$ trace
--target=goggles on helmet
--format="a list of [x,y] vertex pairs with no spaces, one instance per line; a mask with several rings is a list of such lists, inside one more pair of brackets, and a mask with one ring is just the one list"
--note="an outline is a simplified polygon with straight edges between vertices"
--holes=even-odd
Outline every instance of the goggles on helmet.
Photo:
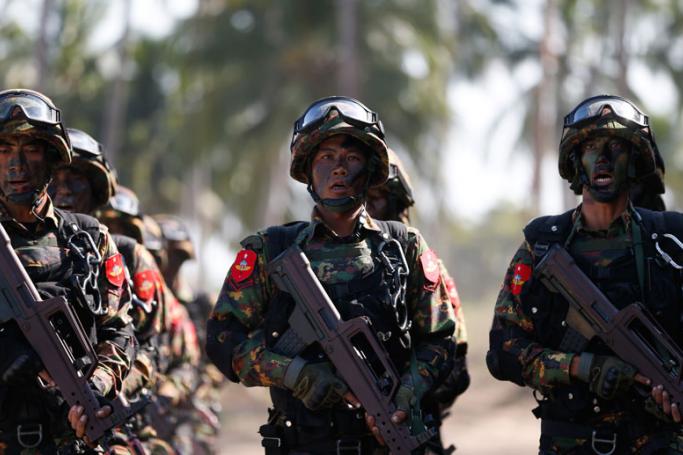
[[414,199],[412,194],[411,185],[407,182],[403,173],[399,169],[398,165],[394,163],[389,163],[389,171],[387,181],[388,182],[396,181],[402,187],[405,193],[405,197],[409,205],[414,205]]
[[619,96],[607,95],[599,95],[587,99],[570,112],[564,119],[564,128],[570,128],[578,126],[584,122],[592,120],[601,117],[604,108],[609,107],[614,114],[620,119],[636,125],[643,128],[649,128],[649,120],[648,116],[644,114],[631,102]]
[[0,95],[0,120],[5,121],[9,120],[12,115],[15,108],[19,108],[27,119],[53,125],[61,125],[61,114],[60,110],[50,105],[43,99],[35,94],[23,92],[11,92]]
[[293,138],[298,134],[303,134],[308,132],[322,124],[332,109],[337,110],[341,117],[347,122],[355,126],[366,127],[370,127],[375,129],[374,133],[384,140],[384,127],[377,114],[369,109],[360,102],[352,98],[343,96],[333,96],[318,100],[309,106],[302,116],[294,122],[293,134]]

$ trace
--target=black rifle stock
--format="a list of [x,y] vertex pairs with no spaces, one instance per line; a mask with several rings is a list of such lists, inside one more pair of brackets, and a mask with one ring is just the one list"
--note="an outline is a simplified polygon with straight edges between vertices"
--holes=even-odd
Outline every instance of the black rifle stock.
[[395,424],[390,419],[396,408],[392,401],[400,384],[400,378],[388,354],[377,338],[368,318],[358,317],[344,321],[311,268],[308,259],[300,248],[296,245],[289,248],[272,261],[268,267],[269,274],[280,290],[289,293],[297,303],[289,319],[290,327],[305,345],[317,342],[368,414],[374,416],[378,427],[391,453],[396,455],[409,454],[432,436],[428,431],[412,436],[408,425]]
[[137,410],[120,399],[111,402],[112,414],[106,418],[96,418],[96,413],[102,406],[87,381],[97,366],[98,358],[79,319],[64,297],[55,297],[43,301],[12,247],[6,229],[0,223],[0,324],[14,320],[29,343],[39,356],[46,370],[69,406],[78,405],[83,406],[84,414],[88,416],[86,435],[95,442],[111,428],[122,423]]
[[619,311],[592,281],[583,273],[569,253],[559,245],[555,244],[537,266],[535,273],[549,290],[559,292],[569,303],[568,324],[589,340],[594,336],[598,337],[622,360],[632,365],[642,374],[651,379],[653,385],[661,384],[670,395],[672,403],[683,404],[683,384],[682,380],[683,352],[648,311],[638,303],[632,303]]

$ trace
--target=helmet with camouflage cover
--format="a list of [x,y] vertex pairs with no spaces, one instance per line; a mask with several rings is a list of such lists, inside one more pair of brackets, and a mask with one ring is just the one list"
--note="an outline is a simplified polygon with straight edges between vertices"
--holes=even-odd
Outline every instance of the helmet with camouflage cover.
[[388,148],[389,166],[389,174],[386,182],[382,185],[369,190],[367,200],[367,208],[370,215],[375,218],[382,220],[391,220],[409,223],[409,208],[415,204],[413,196],[412,185],[409,176],[405,170],[405,166],[393,149]]
[[105,205],[116,192],[116,176],[104,155],[102,145],[89,135],[81,130],[73,128],[67,128],[73,151],[73,158],[70,166],[79,170],[85,175],[90,182],[93,192],[93,198],[97,207]]
[[116,193],[98,213],[98,219],[110,229],[113,233],[125,235],[134,238],[138,243],[145,244],[145,226],[140,209],[139,199],[135,193],[129,188],[119,184],[116,188]]
[[162,233],[169,255],[173,252],[176,254],[181,254],[186,259],[191,259],[195,257],[195,253],[188,228],[180,217],[168,214],[159,214],[154,216],[154,218],[161,228]]
[[71,160],[71,145],[61,118],[61,112],[47,96],[34,90],[24,89],[10,89],[0,91],[0,135],[24,134],[33,136],[47,142],[53,152],[53,164],[69,164]]
[[388,150],[389,162],[389,174],[385,185],[391,193],[397,197],[402,207],[406,209],[414,205],[415,201],[414,201],[411,181],[403,163],[393,149],[389,148]]
[[[599,95],[584,100],[564,118],[564,127],[559,148],[559,174],[571,183],[571,188],[577,194],[581,194],[583,186],[589,183],[581,165],[579,146],[588,139],[600,136],[606,136],[624,139],[633,146],[629,161],[628,177],[631,182],[653,179],[656,183],[656,157],[659,153],[648,118],[631,102],[621,97],[610,95]],[[663,193],[663,184],[660,189]]]
[[310,185],[310,164],[319,144],[328,138],[337,135],[344,134],[354,137],[366,145],[372,154],[369,158],[370,174],[368,185],[375,186],[383,184],[386,180],[388,173],[388,157],[387,146],[384,140],[384,133],[383,126],[376,113],[370,110],[360,102],[352,98],[339,96],[332,96],[318,100],[309,106],[301,117],[295,122],[291,146],[291,156],[290,175],[297,181]]

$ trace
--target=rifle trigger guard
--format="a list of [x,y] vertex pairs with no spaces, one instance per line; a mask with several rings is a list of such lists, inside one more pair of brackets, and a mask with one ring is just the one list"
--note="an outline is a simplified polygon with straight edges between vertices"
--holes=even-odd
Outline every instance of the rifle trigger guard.
[[[591,446],[594,452],[599,455],[611,455],[615,452],[616,448],[617,438],[617,434],[613,433],[611,439],[599,438],[597,436],[597,430],[593,430],[591,440]],[[611,448],[605,452],[600,451],[596,446],[598,444],[610,444]]]

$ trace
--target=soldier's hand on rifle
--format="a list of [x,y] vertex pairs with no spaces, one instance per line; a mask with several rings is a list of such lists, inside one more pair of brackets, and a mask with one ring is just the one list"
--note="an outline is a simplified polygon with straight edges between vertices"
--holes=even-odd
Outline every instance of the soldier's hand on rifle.
[[671,417],[675,423],[679,423],[683,420],[678,403],[671,403],[670,396],[668,392],[664,390],[663,385],[658,385],[652,388],[651,395],[655,402],[667,416]]
[[302,401],[307,408],[313,410],[317,410],[322,408],[331,407],[340,402],[348,392],[348,387],[333,371],[331,364],[328,362],[322,362],[318,363],[308,363],[304,365],[293,384],[291,388],[294,397]]
[[[88,420],[88,416],[84,414],[84,408],[79,405],[73,405],[68,412],[68,420],[77,437],[84,440],[90,447],[94,447],[97,445],[95,441],[91,441],[85,434],[86,427]],[[111,414],[112,410],[111,406],[105,405],[97,411],[96,416],[98,418],[106,418]]]
[[42,362],[38,355],[32,347],[22,340],[13,340],[3,346],[4,353],[0,358],[0,382],[9,385],[21,385],[36,380],[38,374],[43,368]]
[[645,385],[650,385],[650,380],[637,372],[633,366],[625,362],[614,356],[599,355],[595,355],[591,353],[583,353],[579,356],[575,356],[570,367],[570,373],[574,376],[588,383],[590,391],[605,399],[613,399],[622,394],[631,388],[635,382]]

